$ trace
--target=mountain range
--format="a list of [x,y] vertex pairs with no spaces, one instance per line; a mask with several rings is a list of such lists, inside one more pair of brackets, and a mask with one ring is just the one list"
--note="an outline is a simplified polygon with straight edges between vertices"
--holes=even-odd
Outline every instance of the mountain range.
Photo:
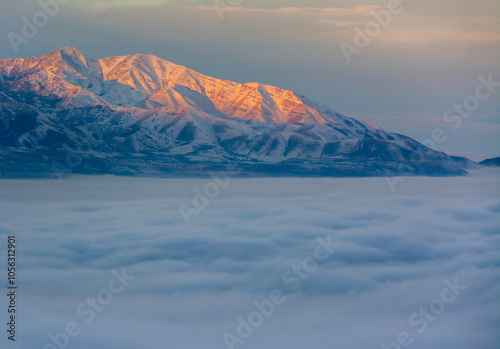
[[71,47],[65,47],[44,56],[0,60],[0,170],[3,177],[30,176],[43,176],[68,173],[106,173],[126,175],[164,175],[168,176],[205,175],[212,171],[231,170],[249,175],[377,176],[422,175],[457,175],[465,173],[471,161],[433,150],[406,136],[386,131],[372,123],[348,117],[294,92],[255,82],[243,84],[211,77],[151,55],[141,54],[94,59]]

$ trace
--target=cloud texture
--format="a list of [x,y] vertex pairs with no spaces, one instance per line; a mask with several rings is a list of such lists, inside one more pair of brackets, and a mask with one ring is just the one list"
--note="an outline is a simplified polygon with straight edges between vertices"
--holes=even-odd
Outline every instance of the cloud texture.
[[[188,226],[177,208],[180,203],[192,203],[194,188],[202,189],[209,179],[153,179],[76,176],[66,180],[0,181],[0,254],[6,255],[6,235],[17,235],[19,272],[19,321],[18,348],[42,348],[51,342],[47,335],[60,333],[70,320],[78,323],[82,332],[70,342],[70,348],[227,348],[222,336],[225,332],[236,334],[238,317],[246,318],[255,308],[253,302],[268,299],[272,289],[283,289],[287,298],[239,348],[380,348],[382,343],[394,342],[403,330],[413,338],[411,348],[497,348],[500,338],[497,332],[500,312],[499,291],[499,212],[498,171],[470,177],[456,178],[410,178],[391,193],[384,179],[233,179]],[[77,306],[107,287],[113,269],[119,271],[123,269],[135,277],[88,325],[77,312]],[[294,293],[283,279],[283,273],[312,255],[320,237],[339,244],[334,253],[303,281]],[[420,333],[409,322],[409,317],[439,297],[447,279],[451,283],[456,279],[467,288]],[[6,297],[0,297],[0,309],[6,309]],[[0,341],[6,345],[5,334]]]

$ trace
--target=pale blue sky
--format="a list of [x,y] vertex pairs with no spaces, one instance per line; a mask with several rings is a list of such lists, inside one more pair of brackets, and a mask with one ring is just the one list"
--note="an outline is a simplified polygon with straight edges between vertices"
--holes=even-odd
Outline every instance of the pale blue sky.
[[[446,131],[447,141],[437,145],[437,150],[480,158],[500,155],[500,87],[478,106],[457,130],[443,120],[443,113],[474,93],[480,76],[492,75],[493,81],[500,81],[500,2],[493,0],[462,1],[458,0],[431,1],[423,0],[402,0],[403,12],[393,15],[387,27],[370,39],[370,44],[351,56],[351,63],[347,62],[340,47],[342,42],[354,45],[355,27],[362,28],[373,19],[371,13],[385,10],[389,1],[318,0],[314,1],[282,0],[273,1],[249,0],[220,0],[219,4],[228,8],[217,10],[214,1],[122,0],[101,1],[73,0],[60,7],[59,11],[28,43],[19,45],[19,52],[15,52],[7,38],[8,33],[21,34],[23,17],[30,19],[42,9],[36,0],[0,0],[0,59],[42,55],[66,45],[74,46],[94,57],[140,53],[150,53],[209,75],[241,82],[257,81],[296,91],[352,116],[373,121],[391,131],[404,133],[421,141],[430,137],[434,128],[439,127]],[[230,3],[240,3],[239,7],[232,9]]]

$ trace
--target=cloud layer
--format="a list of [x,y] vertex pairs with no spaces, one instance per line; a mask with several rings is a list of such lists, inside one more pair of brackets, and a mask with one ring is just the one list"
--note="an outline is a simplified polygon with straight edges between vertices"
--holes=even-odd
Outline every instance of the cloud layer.
[[[414,341],[410,348],[497,348],[500,339],[497,329],[500,307],[497,295],[500,290],[498,249],[499,211],[498,172],[463,178],[412,178],[398,185],[396,193],[391,194],[384,179],[235,179],[187,226],[177,206],[192,203],[194,188],[202,189],[209,179],[148,179],[104,177],[74,177],[66,180],[0,181],[0,254],[6,254],[6,236],[16,234],[18,242],[19,283],[19,348],[42,348],[51,341],[46,334],[62,332],[68,320],[80,324],[81,334],[71,340],[71,348],[226,348],[222,335],[226,332],[236,334],[238,317],[246,318],[255,308],[253,302],[268,299],[273,288],[285,291],[287,299],[244,343],[234,348],[380,348],[380,344],[394,342],[402,331],[408,332]],[[135,277],[88,325],[75,309],[107,287],[113,271],[124,268]],[[420,334],[409,322],[409,317],[439,298],[446,280],[453,282],[456,277],[467,288]],[[283,279],[284,273],[314,254],[318,238],[329,238],[339,245],[333,254],[303,281],[295,293]],[[0,306],[5,309],[6,298],[1,297]]]

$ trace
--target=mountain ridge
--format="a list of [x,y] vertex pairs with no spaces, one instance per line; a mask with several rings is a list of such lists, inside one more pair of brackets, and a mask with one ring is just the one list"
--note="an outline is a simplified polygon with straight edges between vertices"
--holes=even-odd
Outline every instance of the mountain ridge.
[[478,163],[481,165],[485,166],[496,167],[500,166],[500,157],[497,157],[493,158],[489,158],[484,160]]
[[[161,98],[167,97],[164,92],[178,85],[186,87],[201,94],[206,94],[217,109],[230,117],[238,117],[242,119],[264,122],[269,121],[265,110],[259,109],[259,102],[273,110],[275,114],[283,118],[276,117],[271,120],[276,123],[316,122],[323,123],[327,122],[311,108],[307,108],[299,96],[292,91],[286,90],[256,82],[241,84],[227,80],[216,79],[199,73],[193,70],[148,54],[139,54],[109,57],[96,60],[89,58],[74,47],[65,47],[38,58],[30,57],[25,59],[13,60],[8,61],[9,65],[16,66],[19,60],[23,63],[28,63],[28,67],[23,67],[25,74],[35,74],[38,70],[51,72],[73,85],[82,87],[102,97],[107,103],[116,104],[116,100],[106,94],[105,88],[99,80],[106,82],[115,81],[120,84],[129,86],[139,92],[147,95],[145,106],[141,104],[142,100],[128,99],[126,105],[152,109],[161,105]],[[227,88],[236,89],[239,97],[244,96],[248,103],[249,98],[255,98],[257,103],[253,105],[243,105],[233,104],[229,106],[223,104],[232,96],[222,95]],[[59,97],[68,97],[58,91],[52,91]],[[5,67],[4,60],[0,60],[0,69]],[[297,105],[297,109],[289,108],[292,103]],[[75,70],[77,65],[86,69]],[[9,69],[3,69],[5,73],[9,74]]]
[[[243,84],[211,77],[152,55],[140,54],[93,59],[72,47],[65,47],[40,57],[0,60],[0,154],[4,159],[2,166],[15,172],[15,157],[24,157],[35,163],[28,171],[47,170],[39,156],[59,159],[70,150],[82,158],[82,164],[70,172],[140,173],[199,173],[222,165],[242,166],[252,173],[288,174],[353,175],[464,174],[469,161],[427,148],[409,137],[386,131],[368,121],[364,123],[339,113],[329,107],[312,101],[291,91],[255,82]],[[132,165],[139,157],[143,166]]]

